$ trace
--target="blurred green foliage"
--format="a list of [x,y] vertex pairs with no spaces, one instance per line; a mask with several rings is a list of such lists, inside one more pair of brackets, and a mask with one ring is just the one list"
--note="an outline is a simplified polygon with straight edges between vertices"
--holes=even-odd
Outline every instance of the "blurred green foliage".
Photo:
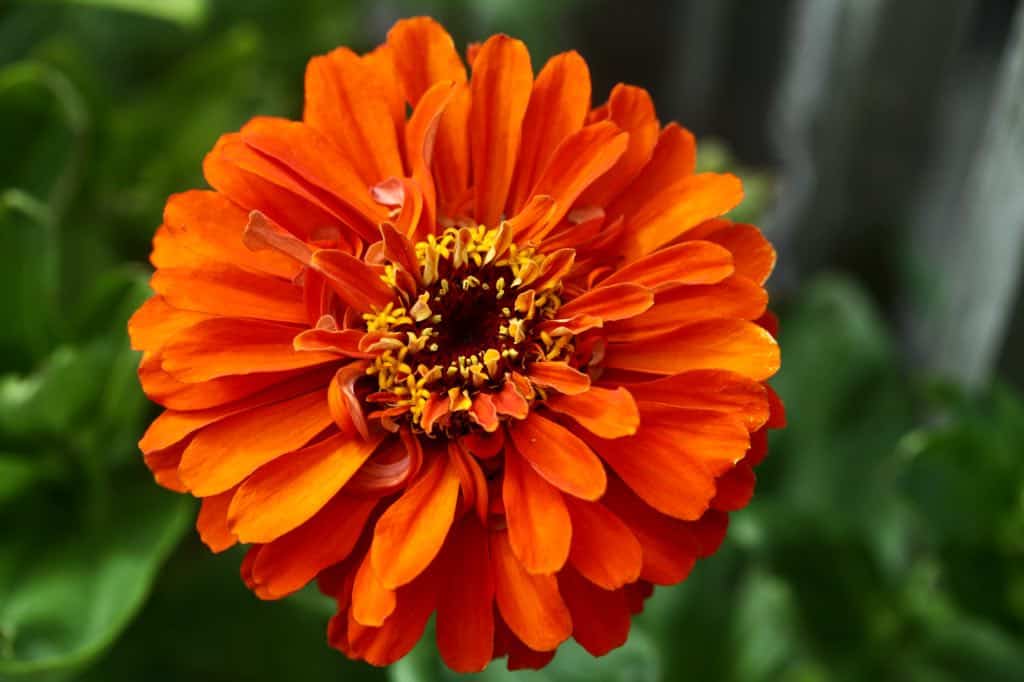
[[[372,8],[325,0],[296,3],[112,0],[21,3],[0,8],[0,133],[6,162],[0,165],[0,314],[0,680],[384,680],[419,682],[449,680],[429,639],[389,672],[349,662],[325,645],[324,627],[332,607],[312,589],[280,603],[260,603],[238,580],[239,550],[213,558],[189,532],[195,506],[153,485],[134,444],[154,410],[136,388],[136,355],[126,346],[125,321],[147,294],[145,255],[167,194],[202,185],[200,161],[215,139],[257,113],[294,116],[300,111],[302,72],[307,57],[343,43],[366,49],[380,37],[359,30],[383,20]],[[790,426],[774,436],[772,454],[760,470],[759,492],[749,509],[734,515],[729,537],[719,555],[700,564],[684,585],[658,591],[636,623],[628,646],[598,661],[568,645],[545,672],[514,675],[525,680],[918,680],[1024,680],[1024,402],[1005,386],[967,397],[955,387],[932,385],[905,372],[887,324],[856,282],[825,276],[781,306],[784,368],[776,383],[788,406]],[[465,40],[485,34],[477,26],[527,33],[545,55],[558,45],[545,26],[552,4],[444,2],[434,5]],[[736,217],[755,220],[774,190],[768,174],[738,168],[747,181],[748,199]],[[702,148],[702,168],[738,170],[724,146]],[[478,679],[495,681],[513,678],[498,664]],[[409,1],[393,5],[406,14],[423,10]]]

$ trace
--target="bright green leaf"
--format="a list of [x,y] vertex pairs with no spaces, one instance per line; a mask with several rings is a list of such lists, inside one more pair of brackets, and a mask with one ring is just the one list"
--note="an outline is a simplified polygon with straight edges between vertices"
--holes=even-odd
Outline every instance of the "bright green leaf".
[[68,4],[129,12],[150,16],[155,18],[173,22],[189,27],[198,26],[204,19],[208,10],[208,0],[62,0]]
[[45,522],[23,515],[4,519],[4,541],[0,546],[0,680],[54,680],[87,664],[112,643],[142,605],[159,568],[188,526],[193,507],[185,500],[134,483],[131,491],[119,490],[116,502],[117,514],[101,526],[84,529],[76,519],[56,513]]

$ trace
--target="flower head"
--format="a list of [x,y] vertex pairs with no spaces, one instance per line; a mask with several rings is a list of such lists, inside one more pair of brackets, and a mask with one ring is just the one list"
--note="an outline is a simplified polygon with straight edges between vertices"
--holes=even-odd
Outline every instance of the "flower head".
[[574,51],[553,57],[535,77],[523,43],[495,35],[470,54],[472,79],[445,31],[429,18],[396,23],[385,45],[363,56],[342,47],[309,63],[302,122],[260,117],[220,139],[203,164],[212,190],[171,196],[153,245],[154,293],[129,323],[134,346],[144,352],[139,372],[145,393],[165,408],[139,443],[159,484],[203,499],[197,530],[213,551],[248,543],[241,576],[260,598],[280,599],[315,579],[339,608],[328,629],[329,643],[352,657],[383,666],[406,655],[435,611],[438,647],[450,668],[471,672],[506,654],[510,667],[541,667],[570,636],[596,656],[621,645],[652,586],[677,583],[722,541],[729,511],[745,506],[754,488],[753,466],[765,455],[764,429],[782,424],[781,405],[764,382],[779,368],[779,354],[763,285],[774,264],[774,251],[756,228],[719,218],[742,199],[741,182],[729,174],[694,174],[694,137],[675,123],[662,127],[645,90],[620,84],[604,105],[591,109],[588,67]]

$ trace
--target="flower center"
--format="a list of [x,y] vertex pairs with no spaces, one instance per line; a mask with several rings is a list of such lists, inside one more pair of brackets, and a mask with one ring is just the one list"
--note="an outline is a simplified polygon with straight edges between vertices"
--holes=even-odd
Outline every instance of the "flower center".
[[379,334],[378,348],[382,349],[366,372],[376,377],[379,391],[366,398],[385,407],[378,415],[393,421],[408,419],[415,429],[429,434],[436,429],[453,436],[477,427],[492,430],[472,409],[481,394],[496,395],[519,377],[533,360],[561,359],[572,351],[570,336],[554,338],[545,333],[535,333],[537,324],[552,317],[559,306],[560,278],[543,276],[542,267],[545,259],[532,248],[503,243],[504,230],[479,226],[472,228],[451,228],[414,245],[418,271],[415,278],[393,264],[387,266],[383,278],[396,292],[396,300],[381,311],[364,315],[368,332]]

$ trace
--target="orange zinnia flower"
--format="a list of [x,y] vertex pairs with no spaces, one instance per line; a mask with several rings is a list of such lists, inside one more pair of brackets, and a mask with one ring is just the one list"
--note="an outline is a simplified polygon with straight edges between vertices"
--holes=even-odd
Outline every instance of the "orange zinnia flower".
[[621,645],[652,586],[677,583],[722,541],[729,511],[746,505],[755,484],[752,468],[765,454],[764,429],[782,424],[781,406],[765,383],[780,361],[763,283],[774,265],[774,250],[755,227],[718,219],[742,200],[741,181],[729,174],[694,174],[694,137],[675,123],[661,127],[647,91],[620,84],[605,104],[592,109],[588,67],[575,51],[553,57],[535,77],[524,43],[498,34],[470,52],[471,80],[447,32],[430,18],[399,21],[383,46],[363,56],[343,47],[308,63],[303,122],[261,117],[220,139],[203,164],[213,189],[171,196],[154,240],[152,297],[129,323],[134,347],[144,351],[139,373],[146,395],[166,408],[139,443],[159,484],[202,498],[198,532],[214,552],[247,542],[241,576],[260,598],[280,599],[315,579],[339,607],[328,628],[329,643],[351,657],[384,666],[407,654],[436,610],[436,643],[450,668],[471,672],[506,654],[510,668],[543,666],[570,635],[595,656]]

